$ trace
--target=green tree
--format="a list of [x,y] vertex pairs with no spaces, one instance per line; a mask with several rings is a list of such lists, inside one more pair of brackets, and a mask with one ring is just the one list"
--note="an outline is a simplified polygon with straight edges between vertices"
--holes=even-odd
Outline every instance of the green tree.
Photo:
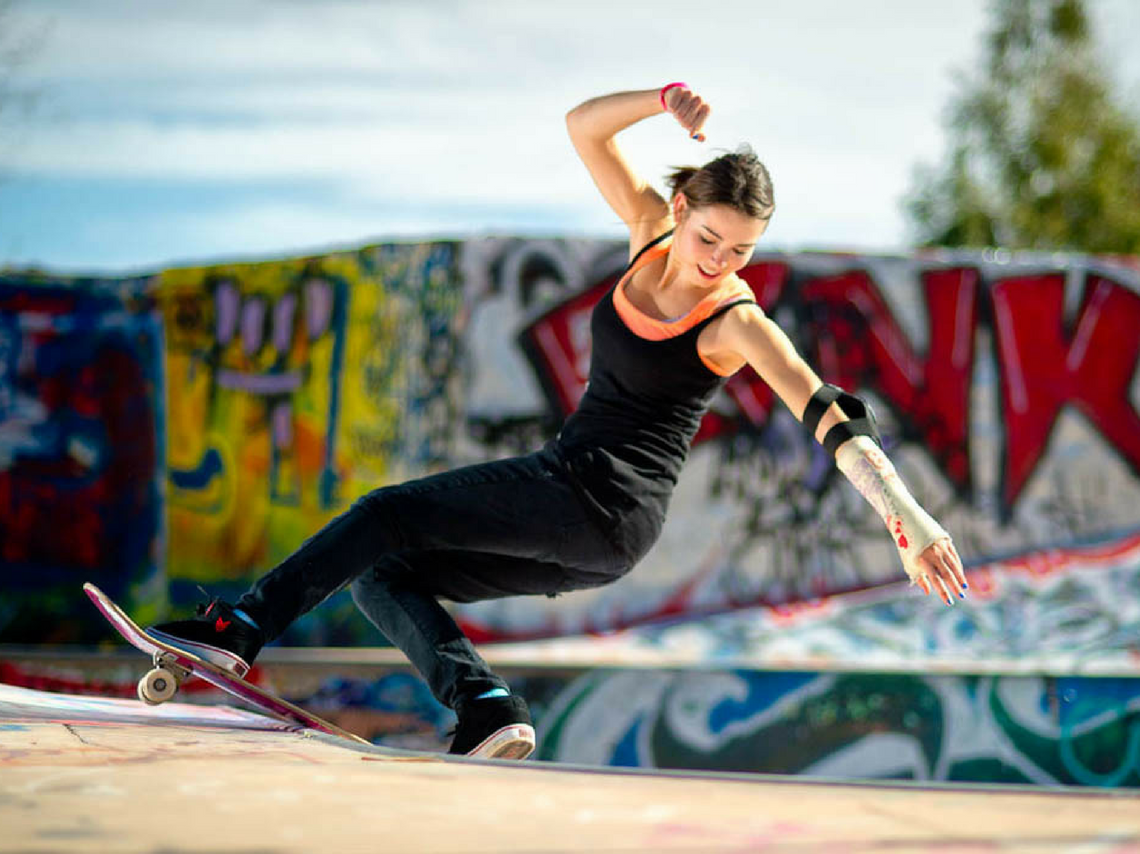
[[980,76],[964,79],[948,110],[947,125],[953,141],[946,165],[918,167],[906,211],[922,246],[984,246],[1140,254],[1140,123],[1114,99],[1109,78],[1100,65],[1082,0],[996,0],[993,6],[995,23],[987,36],[988,54]]

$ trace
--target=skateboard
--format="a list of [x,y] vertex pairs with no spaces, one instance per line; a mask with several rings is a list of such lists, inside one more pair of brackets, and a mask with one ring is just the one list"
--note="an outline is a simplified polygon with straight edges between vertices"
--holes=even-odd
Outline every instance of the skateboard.
[[191,653],[168,644],[150,635],[136,624],[122,609],[93,584],[86,582],[82,588],[97,608],[126,641],[141,651],[152,656],[154,667],[141,678],[137,687],[138,698],[149,705],[157,705],[167,701],[175,695],[181,683],[191,676],[197,676],[263,712],[298,725],[365,744],[370,742],[338,727]]

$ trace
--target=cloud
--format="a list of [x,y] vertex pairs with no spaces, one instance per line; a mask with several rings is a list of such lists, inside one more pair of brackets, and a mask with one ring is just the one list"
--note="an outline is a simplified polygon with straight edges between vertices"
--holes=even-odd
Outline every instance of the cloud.
[[[41,0],[18,7],[24,16],[52,18],[52,38],[35,66],[51,105],[6,156],[8,170],[40,180],[167,181],[172,191],[192,181],[287,187],[301,181],[323,186],[313,199],[336,200],[396,228],[377,213],[414,203],[425,234],[449,231],[459,219],[484,218],[485,225],[526,221],[516,213],[529,207],[571,230],[593,220],[602,234],[618,227],[565,138],[563,114],[589,95],[686,78],[714,104],[707,146],[696,146],[665,116],[634,127],[621,137],[631,162],[655,182],[673,164],[697,161],[748,139],[773,169],[781,206],[765,241],[774,244],[899,244],[902,233],[898,202],[915,161],[938,159],[938,116],[951,87],[949,68],[969,62],[982,26],[983,2],[916,5],[896,0],[856,6],[840,0],[803,0],[795,5],[736,0],[717,4],[580,2],[571,7],[538,2],[231,2],[208,0],[179,4],[126,0],[110,4],[73,0]],[[279,234],[358,234],[357,218],[313,204],[273,207],[260,198],[245,205],[231,198],[225,226],[247,234],[250,246],[273,217],[288,225]],[[211,237],[199,229],[195,248]]]

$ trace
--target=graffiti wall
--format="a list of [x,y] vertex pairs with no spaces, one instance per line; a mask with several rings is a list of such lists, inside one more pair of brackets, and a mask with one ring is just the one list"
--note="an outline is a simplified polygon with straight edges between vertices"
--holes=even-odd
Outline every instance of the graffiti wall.
[[[554,434],[583,391],[589,355],[588,313],[624,265],[626,247],[612,241],[485,239],[465,242],[385,245],[319,257],[163,271],[141,280],[63,280],[8,273],[0,295],[0,569],[14,594],[0,606],[0,641],[81,638],[93,628],[81,597],[58,593],[93,578],[145,620],[195,600],[199,583],[220,594],[237,593],[357,496],[377,486],[438,469],[532,449]],[[944,253],[909,257],[759,252],[743,273],[760,303],[825,379],[867,396],[875,406],[889,451],[912,490],[954,536],[970,565],[1122,540],[1140,529],[1140,271],[1133,262],[1072,256]],[[699,433],[661,540],[640,567],[615,586],[552,599],[530,598],[475,604],[457,610],[466,628],[480,640],[572,635],[766,605],[790,606],[898,584],[902,569],[879,520],[759,378],[746,368],[729,382]],[[286,643],[375,643],[381,640],[341,595],[294,627]],[[935,602],[915,599],[906,619],[926,620]],[[61,520],[77,533],[65,539],[42,534]],[[1035,594],[1006,604],[1012,612],[1035,603]],[[842,660],[845,634],[832,651]]]
[[[865,395],[874,403],[890,454],[912,490],[952,534],[969,564],[1116,537],[1140,527],[1140,276],[1132,263],[1071,257],[946,253],[911,258],[822,254],[756,255],[743,273],[761,303],[825,380]],[[730,381],[698,435],[661,540],[640,567],[615,586],[539,604],[510,600],[464,607],[469,628],[483,638],[575,633],[762,604],[787,604],[887,584],[901,577],[897,557],[877,518],[757,375],[746,368]],[[465,245],[465,281],[473,305],[505,323],[516,344],[471,362],[478,374],[529,378],[528,398],[516,392],[512,409],[485,403],[482,409],[505,414],[483,430],[518,445],[571,412],[584,388],[589,352],[588,311],[612,283],[623,259],[620,247],[506,241]]]
[[[0,565],[6,593],[0,606],[0,641],[94,640],[106,632],[76,595],[83,580],[93,580],[147,623],[200,599],[199,584],[217,593],[236,592],[284,556],[355,497],[372,488],[448,464],[454,443],[463,303],[452,243],[381,246],[317,258],[172,270],[138,280],[66,280],[11,274],[0,280]],[[345,601],[296,628],[297,641],[333,642],[369,631],[362,619],[344,635]]]
[[151,299],[149,283],[144,279],[109,282],[0,275],[0,579],[0,637],[11,640],[61,642],[91,639],[88,621],[73,619],[77,578],[91,578],[118,597],[132,598],[162,585],[164,440],[161,318]]
[[177,598],[188,599],[197,584],[239,588],[276,563],[361,493],[449,463],[457,394],[448,387],[458,382],[457,354],[461,339],[462,294],[455,277],[454,248],[447,244],[374,247],[362,252],[274,263],[168,271],[157,278],[156,293],[166,326],[165,369],[170,389],[167,512],[170,533],[164,569],[171,584],[190,588]]
[[992,676],[726,671],[597,671],[564,688],[540,720],[540,747],[536,758],[624,766],[792,773],[825,777],[1112,786],[1140,786],[1140,685],[1137,680]]
[[958,607],[934,606],[904,581],[790,604],[744,608],[708,616],[651,624],[599,635],[513,643],[499,649],[500,656],[509,651],[509,661],[553,665],[591,661],[631,666],[688,668],[712,665],[758,669],[785,669],[789,667],[919,669],[930,672],[986,672],[1012,674],[1140,675],[1140,533],[1098,544],[1050,550],[973,566],[968,573],[972,596]]
[[[587,765],[810,775],[829,778],[1119,787],[1140,787],[1140,678],[1112,677],[807,670],[763,671],[740,667],[663,668],[513,665],[495,660],[495,667],[530,705],[539,741],[534,759]],[[276,659],[251,671],[257,683],[380,745],[417,750],[446,751],[456,717],[432,698],[423,682],[402,669],[310,660],[305,662]],[[0,683],[45,691],[134,697],[135,681],[147,667],[141,656],[63,661],[4,659],[0,653]],[[228,726],[244,726],[238,711],[223,705],[233,700],[202,682],[200,691],[180,693],[169,714],[189,717],[194,703],[212,706],[200,716]],[[84,707],[79,699],[44,693],[53,706]],[[135,700],[98,698],[100,703],[118,703],[143,708]]]

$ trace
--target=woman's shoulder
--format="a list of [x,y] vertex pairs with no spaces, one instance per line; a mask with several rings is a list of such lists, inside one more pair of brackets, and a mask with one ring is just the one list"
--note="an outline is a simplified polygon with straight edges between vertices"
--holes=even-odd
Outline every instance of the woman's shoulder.
[[672,231],[674,227],[674,221],[671,212],[667,215],[649,220],[636,222],[629,225],[629,257],[631,261],[650,244]]
[[751,285],[736,273],[732,273],[726,279],[720,290],[723,294],[722,303],[732,301],[742,300],[749,301],[759,309],[756,299],[756,295]]

